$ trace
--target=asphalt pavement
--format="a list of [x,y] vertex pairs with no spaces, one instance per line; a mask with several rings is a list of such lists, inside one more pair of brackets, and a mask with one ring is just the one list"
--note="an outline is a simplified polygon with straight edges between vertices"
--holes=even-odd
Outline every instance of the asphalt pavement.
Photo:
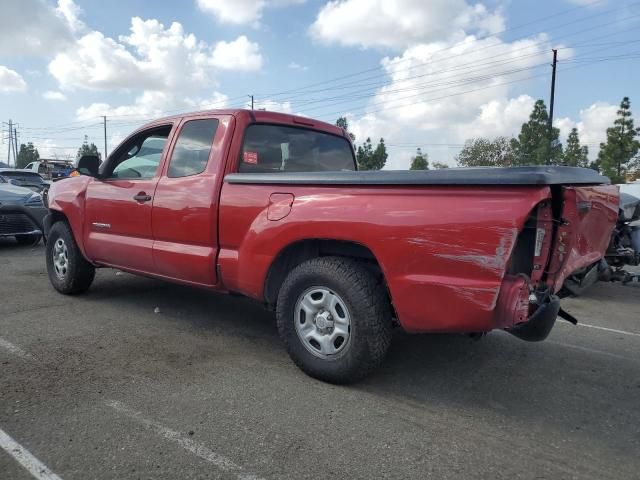
[[291,363],[278,337],[273,314],[250,300],[214,294],[106,269],[100,271],[87,295],[64,297],[51,288],[45,271],[43,246],[21,247],[7,239],[0,241],[0,479],[272,479],[381,478],[640,479],[640,285],[597,284],[582,298],[564,300],[564,308],[581,320],[577,328],[561,320],[545,343],[527,343],[500,331],[477,341],[458,335],[408,335],[398,330],[383,368],[363,382],[342,388],[310,379]]

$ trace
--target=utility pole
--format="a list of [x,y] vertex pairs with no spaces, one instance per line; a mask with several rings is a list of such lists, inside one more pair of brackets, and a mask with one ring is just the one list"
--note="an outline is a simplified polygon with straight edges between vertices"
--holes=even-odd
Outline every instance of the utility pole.
[[555,92],[556,69],[557,63],[557,49],[553,49],[552,77],[551,86],[550,100],[549,123],[549,131],[551,132],[553,121],[554,110]]
[[255,109],[254,108],[254,95],[247,95],[250,97],[251,101],[251,110]]
[[[548,125],[548,132],[550,144],[550,148],[552,149],[556,147],[560,144],[559,140],[551,140],[553,131],[553,117],[554,113],[555,93],[556,68],[557,64],[557,49],[553,49],[552,78],[551,84],[550,101],[550,105]],[[547,159],[547,164],[551,164],[551,155]]]
[[108,159],[107,158],[108,153],[107,152],[107,134],[106,125],[107,119],[106,115],[103,116],[104,136],[104,160]]
[[11,150],[13,146],[12,136],[13,134],[12,121],[10,118],[9,121],[8,125],[9,137],[8,149],[7,158],[7,164],[9,168],[11,166],[10,161]]
[[14,166],[17,167],[18,145],[17,132],[17,130],[14,125]]

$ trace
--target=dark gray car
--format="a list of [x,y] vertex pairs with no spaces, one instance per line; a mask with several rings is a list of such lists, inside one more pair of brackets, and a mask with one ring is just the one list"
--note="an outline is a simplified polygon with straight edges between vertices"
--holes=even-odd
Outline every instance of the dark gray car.
[[35,244],[42,237],[42,232],[36,220],[44,209],[42,195],[29,188],[18,186],[3,176],[0,176],[0,237],[15,237],[19,244]]

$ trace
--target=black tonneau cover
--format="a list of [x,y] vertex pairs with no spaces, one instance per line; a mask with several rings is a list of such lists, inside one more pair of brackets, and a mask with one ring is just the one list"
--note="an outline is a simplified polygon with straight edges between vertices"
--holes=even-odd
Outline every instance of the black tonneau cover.
[[529,166],[525,167],[497,167],[455,168],[421,171],[392,171],[388,170],[376,171],[307,172],[243,173],[228,174],[225,178],[226,182],[234,184],[288,184],[311,185],[585,185],[610,184],[609,178],[600,175],[594,170],[583,168],[556,166]]

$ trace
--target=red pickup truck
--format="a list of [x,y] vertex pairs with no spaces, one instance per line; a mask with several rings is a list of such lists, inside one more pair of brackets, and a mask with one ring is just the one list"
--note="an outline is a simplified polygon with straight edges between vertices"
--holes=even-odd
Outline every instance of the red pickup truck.
[[482,333],[501,328],[525,340],[544,340],[561,311],[558,294],[566,277],[597,263],[604,255],[618,212],[618,189],[592,170],[564,167],[531,167],[358,172],[352,144],[343,129],[311,119],[265,111],[221,110],[169,117],[152,122],[128,136],[98,169],[97,157],[84,157],[78,166],[83,175],[54,183],[49,194],[49,213],[44,222],[47,236],[46,261],[51,284],[64,295],[84,292],[91,285],[96,267],[110,267],[221,292],[242,294],[262,302],[276,311],[278,330],[295,364],[312,376],[338,384],[357,380],[380,364],[388,348],[394,323],[411,332],[445,332]]

